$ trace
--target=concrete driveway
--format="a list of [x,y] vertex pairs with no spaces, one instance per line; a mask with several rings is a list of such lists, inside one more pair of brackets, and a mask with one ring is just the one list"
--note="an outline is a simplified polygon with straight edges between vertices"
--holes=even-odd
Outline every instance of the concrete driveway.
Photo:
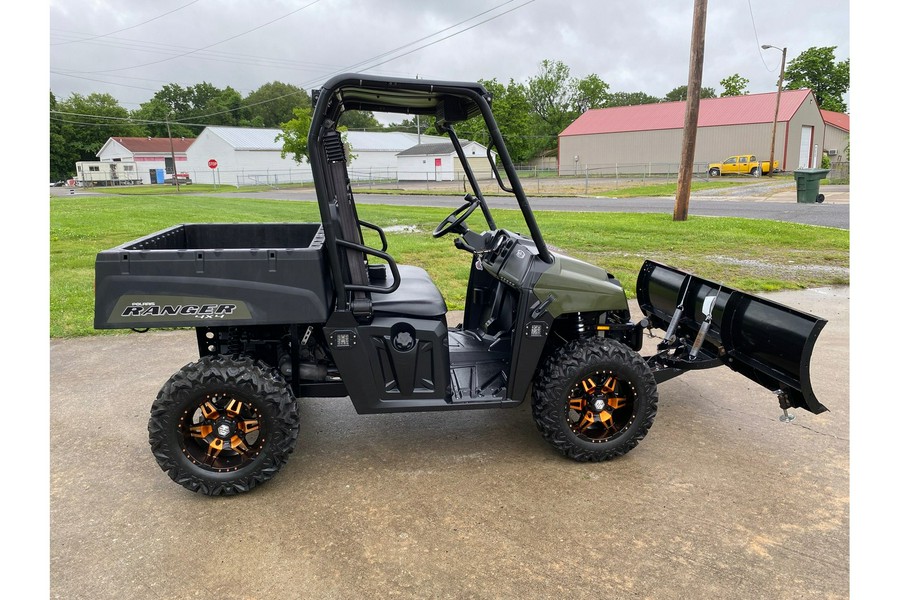
[[816,416],[799,410],[793,424],[780,423],[776,397],[725,368],[689,374],[661,385],[658,417],[647,438],[627,456],[604,464],[578,464],[557,455],[535,430],[528,403],[511,410],[357,416],[348,399],[302,400],[300,441],[288,464],[274,479],[250,493],[230,498],[210,498],[185,491],[159,469],[146,442],[149,406],[167,377],[196,356],[192,331],[146,333],[51,341],[51,482],[50,597],[71,599],[222,598],[490,598],[829,599],[849,596],[848,289],[819,289],[770,295],[774,299],[829,319],[813,355],[812,378],[818,398],[832,411]]

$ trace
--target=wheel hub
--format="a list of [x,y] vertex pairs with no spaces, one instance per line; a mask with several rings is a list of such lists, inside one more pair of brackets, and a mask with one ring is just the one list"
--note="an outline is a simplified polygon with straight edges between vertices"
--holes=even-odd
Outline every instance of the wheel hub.
[[228,394],[210,394],[201,399],[199,403],[186,409],[180,422],[184,442],[181,450],[193,463],[207,469],[215,471],[232,471],[252,462],[259,453],[266,439],[261,435],[259,415],[251,403]]
[[569,426],[576,435],[591,442],[605,442],[617,436],[629,426],[633,418],[634,402],[634,388],[626,379],[621,379],[611,372],[596,372],[576,383],[570,390],[567,415]]
[[216,428],[216,432],[218,436],[223,439],[229,438],[234,430],[234,425],[232,422],[223,420],[224,421],[220,421]]

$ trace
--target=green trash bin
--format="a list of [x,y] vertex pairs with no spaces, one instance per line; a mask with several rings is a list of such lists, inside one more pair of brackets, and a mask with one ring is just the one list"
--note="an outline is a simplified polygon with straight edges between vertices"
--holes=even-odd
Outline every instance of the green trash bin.
[[797,198],[797,203],[820,203],[824,201],[824,195],[819,193],[820,181],[828,175],[830,169],[798,169],[794,171],[794,177],[796,182]]

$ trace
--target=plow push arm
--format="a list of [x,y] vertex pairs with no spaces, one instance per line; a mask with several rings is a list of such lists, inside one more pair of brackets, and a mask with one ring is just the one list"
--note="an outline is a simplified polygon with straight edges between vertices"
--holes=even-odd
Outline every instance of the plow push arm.
[[646,359],[658,382],[666,381],[687,371],[715,367],[723,364],[777,394],[782,408],[797,407],[818,414],[828,410],[817,399],[812,389],[809,372],[812,353],[815,342],[826,320],[772,301],[727,287],[649,260],[643,265],[637,280],[637,300],[651,326],[667,331],[659,346],[659,353]]

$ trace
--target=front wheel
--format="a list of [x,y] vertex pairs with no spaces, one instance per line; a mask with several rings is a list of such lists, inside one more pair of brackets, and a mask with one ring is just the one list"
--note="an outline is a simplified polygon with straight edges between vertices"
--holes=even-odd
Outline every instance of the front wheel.
[[656,416],[658,397],[655,379],[643,358],[631,349],[616,341],[604,338],[591,338],[572,341],[557,350],[547,361],[538,374],[533,389],[532,412],[538,429],[549,443],[566,456],[578,461],[603,461],[623,455],[635,447],[646,435]]
[[161,468],[177,483],[190,490],[208,495],[231,495],[247,491],[271,478],[284,465],[296,442],[299,425],[297,405],[285,381],[276,371],[245,357],[208,356],[187,365],[173,375],[160,391],[152,407],[148,426],[151,449]]
[[716,168],[713,168],[709,169],[708,173],[710,177],[718,177],[720,174],[720,170]]

